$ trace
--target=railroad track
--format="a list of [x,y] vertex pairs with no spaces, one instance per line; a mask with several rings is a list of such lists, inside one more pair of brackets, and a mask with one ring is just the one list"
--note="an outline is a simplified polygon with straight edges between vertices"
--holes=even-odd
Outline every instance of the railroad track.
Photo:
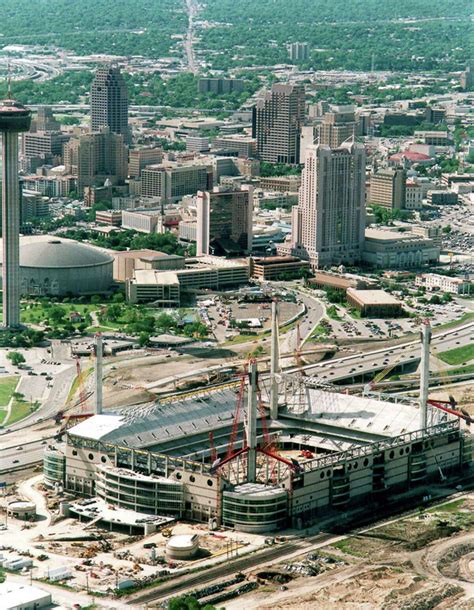
[[309,547],[316,543],[325,542],[335,535],[323,533],[297,541],[290,541],[243,558],[232,561],[189,577],[185,576],[163,585],[147,594],[142,595],[129,599],[129,602],[133,604],[144,604],[162,600],[197,586],[201,586],[214,580],[234,574],[257,566],[279,558],[283,558],[298,551],[304,552]]
[[[365,519],[358,517],[358,526],[347,524],[347,531],[342,534],[330,533],[321,533],[296,540],[290,541],[243,558],[228,562],[208,570],[204,569],[195,575],[183,576],[157,587],[148,593],[129,598],[130,604],[146,604],[159,601],[220,579],[267,563],[276,559],[283,559],[299,551],[303,553],[310,550],[315,545],[343,536],[357,535],[382,526],[390,521],[402,519],[417,513],[419,504],[413,505],[413,499],[399,503],[389,513],[374,519],[374,515],[367,515]],[[461,493],[447,494],[442,498],[438,497],[426,505],[431,508],[446,502],[447,496],[451,499],[463,496],[471,492],[474,486],[474,479],[473,475],[464,476],[458,478],[463,484],[464,489]],[[457,481],[452,481],[450,485],[455,485]]]

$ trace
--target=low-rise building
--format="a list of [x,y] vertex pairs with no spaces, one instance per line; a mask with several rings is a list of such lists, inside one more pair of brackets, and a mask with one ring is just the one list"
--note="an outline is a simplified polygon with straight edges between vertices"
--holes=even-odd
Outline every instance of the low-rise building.
[[447,131],[429,131],[421,130],[419,131],[415,131],[414,136],[416,140],[420,140],[424,143],[429,145],[440,146],[445,146],[450,144],[451,140]]
[[213,289],[217,290],[230,286],[236,286],[247,283],[250,275],[250,268],[247,260],[228,260],[211,256],[204,256],[186,260],[185,268],[171,272],[162,272],[155,269],[136,270],[132,279],[126,281],[126,299],[133,303],[153,301],[156,305],[178,307],[181,292],[193,292],[205,289]]
[[403,314],[402,304],[397,299],[388,293],[382,290],[358,290],[351,287],[347,289],[346,295],[349,304],[357,309],[363,317],[385,318],[386,317],[391,318],[398,317]]
[[348,288],[361,289],[376,285],[375,281],[368,278],[358,276],[351,274],[339,274],[322,271],[316,271],[313,278],[309,279],[308,282],[312,287],[324,289],[328,288],[344,292],[346,292]]
[[113,270],[113,276],[115,281],[124,282],[132,278],[136,270],[148,270],[167,271],[181,269],[185,268],[185,261],[184,257],[176,255],[169,255],[165,253],[149,249],[143,249],[141,250],[131,250],[127,251],[113,252],[114,259]]
[[213,150],[220,150],[224,149],[230,151],[236,151],[239,157],[248,158],[256,157],[256,139],[243,134],[230,134],[232,135],[221,136],[214,139],[212,145]]
[[265,177],[260,177],[259,187],[264,190],[297,193],[301,185],[301,177],[297,175],[287,175],[289,176]]
[[465,279],[456,277],[444,276],[444,275],[428,273],[429,274],[421,274],[416,277],[415,282],[415,286],[423,287],[428,291],[439,291],[454,294],[470,294],[471,287],[472,285],[469,279]]
[[149,166],[142,171],[140,188],[142,197],[158,197],[162,203],[169,203],[177,201],[186,195],[191,195],[196,193],[200,190],[207,190],[212,187],[213,168],[206,164],[201,164],[191,163],[184,165],[168,163],[169,164],[153,165]]
[[39,588],[22,583],[16,582],[12,582],[9,580],[0,584],[0,607],[4,610],[39,610],[42,608],[50,608],[52,603],[52,597],[50,593]]
[[441,249],[432,240],[408,232],[404,233],[383,229],[367,228],[365,232],[365,241],[362,257],[364,262],[374,267],[387,269],[414,268],[438,262]]
[[122,223],[122,212],[115,210],[102,210],[96,211],[95,218],[96,222],[99,223],[119,227]]
[[427,203],[431,205],[457,205],[458,201],[458,195],[456,192],[443,190],[430,190],[427,194]]
[[190,243],[196,242],[197,238],[197,219],[192,219],[190,220],[181,220],[178,225],[178,234],[179,240],[183,242]]
[[409,230],[414,234],[421,236],[425,238],[431,239],[435,245],[441,249],[442,244],[442,240],[443,234],[441,226],[430,225],[426,226],[420,225],[411,225]]
[[121,212],[122,220],[122,227],[125,229],[129,229],[148,234],[153,233],[162,233],[162,215],[160,211],[155,209],[156,210],[139,210],[129,211],[125,210]]
[[186,137],[186,151],[193,152],[202,153],[207,153],[210,149],[209,137],[191,134]]
[[254,258],[251,259],[251,276],[264,281],[279,279],[287,275],[292,276],[299,275],[305,269],[309,271],[310,267],[310,263],[293,256],[268,256],[270,257]]
[[175,308],[180,306],[180,283],[176,272],[171,271],[165,272],[152,269],[146,270],[141,269],[135,271],[133,278],[127,281],[126,286],[126,296],[128,301],[132,303],[140,303],[144,302],[153,303],[154,306]]

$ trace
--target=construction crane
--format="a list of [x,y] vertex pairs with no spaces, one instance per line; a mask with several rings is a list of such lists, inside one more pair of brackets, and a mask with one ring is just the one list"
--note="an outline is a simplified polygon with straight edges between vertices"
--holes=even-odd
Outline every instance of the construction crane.
[[366,384],[363,390],[363,395],[366,395],[373,391],[376,385],[380,383],[386,378],[389,373],[397,367],[403,357],[403,354],[396,358],[394,362],[390,364],[384,369],[377,374],[373,379]]
[[426,402],[430,405],[444,412],[455,416],[459,418],[464,420],[469,427],[474,421],[470,414],[464,409],[456,409],[457,404],[454,398],[451,395],[449,401],[433,400],[430,399]]

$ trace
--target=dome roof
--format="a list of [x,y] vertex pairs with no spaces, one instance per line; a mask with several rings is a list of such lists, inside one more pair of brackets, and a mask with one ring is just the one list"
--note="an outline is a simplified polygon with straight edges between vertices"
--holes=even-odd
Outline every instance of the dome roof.
[[75,268],[101,265],[113,262],[113,258],[108,254],[88,245],[70,241],[63,241],[59,239],[54,239],[47,241],[37,241],[24,244],[20,246],[20,266],[25,267],[48,268]]

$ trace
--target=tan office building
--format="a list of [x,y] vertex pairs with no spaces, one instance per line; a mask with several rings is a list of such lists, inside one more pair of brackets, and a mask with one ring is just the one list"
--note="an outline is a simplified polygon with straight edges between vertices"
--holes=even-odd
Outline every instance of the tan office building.
[[350,139],[355,135],[356,129],[355,107],[351,105],[345,106],[332,106],[331,111],[324,114],[322,121],[319,127],[319,144],[326,145],[332,148],[337,148],[346,141]]
[[102,185],[107,179],[112,184],[123,184],[127,176],[127,166],[128,150],[122,135],[113,133],[107,128],[102,128],[100,132],[85,134],[68,142],[64,147],[64,161],[66,173],[77,177],[77,187],[80,192],[87,186],[93,186]]
[[150,165],[161,163],[163,158],[163,152],[161,148],[144,148],[142,149],[135,149],[130,151],[129,156],[129,176],[132,178],[140,178],[143,169]]
[[405,207],[406,193],[406,179],[407,175],[405,169],[397,169],[393,170],[387,169],[372,174],[370,178],[370,187],[368,200],[369,204],[373,204],[392,209],[402,209]]
[[306,161],[303,173],[298,205],[292,209],[292,235],[290,252],[285,244],[278,248],[279,253],[296,255],[310,261],[312,268],[343,263],[354,263],[360,259],[364,240],[365,216],[365,150],[363,145],[355,143],[345,143],[338,148],[332,149],[324,145],[310,146],[307,151]]

